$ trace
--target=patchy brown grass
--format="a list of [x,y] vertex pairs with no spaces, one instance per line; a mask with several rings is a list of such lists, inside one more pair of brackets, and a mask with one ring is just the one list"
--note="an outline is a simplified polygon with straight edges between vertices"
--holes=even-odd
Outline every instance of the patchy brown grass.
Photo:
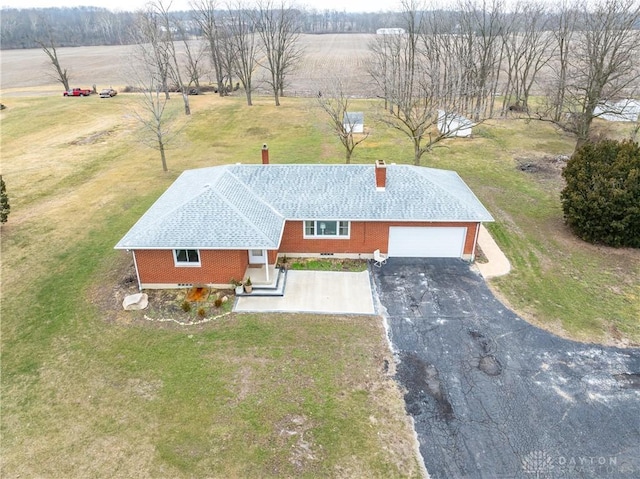
[[[2,226],[2,477],[367,477],[417,477],[413,440],[400,393],[392,380],[393,364],[379,322],[373,318],[300,315],[228,315],[197,326],[159,325],[123,311],[116,287],[131,266],[129,256],[112,250],[114,244],[182,170],[233,162],[259,162],[259,148],[267,140],[274,162],[344,161],[342,151],[311,101],[287,98],[277,110],[269,97],[256,98],[256,106],[246,109],[241,98],[191,97],[193,116],[184,119],[179,101],[170,102],[170,125],[180,133],[169,150],[169,174],[162,173],[157,152],[143,145],[140,128],[130,113],[136,94],[121,94],[111,99],[62,97],[60,88],[41,78],[40,52],[15,51],[26,61],[21,69],[7,68],[8,52],[2,54],[2,86],[2,172],[12,204],[9,222]],[[640,341],[640,252],[587,245],[573,237],[563,224],[557,193],[561,185],[556,176],[518,170],[518,158],[542,158],[571,153],[573,139],[545,125],[498,119],[477,128],[474,139],[448,141],[422,162],[428,166],[456,169],[498,220],[490,229],[514,266],[512,274],[491,283],[514,309],[534,323],[575,339],[631,345]],[[371,162],[376,158],[410,164],[411,145],[375,121],[376,105],[360,102],[372,136],[356,152],[353,162]],[[116,71],[112,57],[98,67],[77,77],[78,85],[107,82],[106,68]],[[7,83],[6,76],[18,72],[26,81]]]

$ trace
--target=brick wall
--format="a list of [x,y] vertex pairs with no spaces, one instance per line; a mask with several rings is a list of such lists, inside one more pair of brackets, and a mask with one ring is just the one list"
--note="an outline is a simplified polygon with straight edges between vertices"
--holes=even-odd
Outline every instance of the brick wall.
[[351,222],[350,239],[303,239],[304,227],[303,221],[287,221],[279,250],[288,254],[301,253],[359,253],[370,254],[378,248],[383,253],[387,253],[388,245],[389,227],[393,226],[452,227],[467,227],[467,232],[464,249],[464,254],[469,255],[473,254],[476,235],[477,223],[455,223],[411,222]]
[[241,280],[248,265],[248,252],[244,250],[200,250],[201,267],[175,267],[172,250],[136,250],[135,254],[140,282],[144,284],[195,284],[199,283],[206,284],[228,284],[231,278]]
[[[248,266],[248,250],[200,250],[201,267],[175,267],[172,250],[136,250],[135,254],[140,281],[144,284],[228,284],[231,279],[241,280]],[[388,222],[351,222],[350,239],[303,239],[303,221],[287,221],[279,251],[288,254],[310,254],[331,253],[370,254],[378,248],[383,254],[388,252],[388,242],[389,226],[454,227],[467,227],[467,232],[463,255],[468,256],[473,255],[478,223]],[[269,264],[275,264],[277,260],[278,250],[268,251]]]

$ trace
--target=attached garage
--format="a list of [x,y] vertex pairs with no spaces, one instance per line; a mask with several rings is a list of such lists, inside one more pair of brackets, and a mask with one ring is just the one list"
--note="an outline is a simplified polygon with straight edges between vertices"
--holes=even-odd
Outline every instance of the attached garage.
[[389,232],[389,236],[388,253],[389,257],[427,257],[450,258],[462,258],[467,231],[467,227],[390,227]]

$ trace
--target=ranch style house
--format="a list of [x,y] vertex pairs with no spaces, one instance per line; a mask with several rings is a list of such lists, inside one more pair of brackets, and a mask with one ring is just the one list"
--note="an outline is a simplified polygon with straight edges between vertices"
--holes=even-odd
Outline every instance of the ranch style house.
[[197,284],[227,288],[232,282],[255,274],[256,268],[261,268],[266,279],[282,257],[301,257],[372,258],[375,249],[391,257],[448,257],[474,261],[480,223],[494,221],[490,214],[456,172],[432,168],[390,164],[378,160],[374,165],[335,164],[269,164],[269,155],[265,144],[262,151],[262,164],[237,164],[196,169],[184,171],[114,247],[132,252],[140,289],[188,287]]

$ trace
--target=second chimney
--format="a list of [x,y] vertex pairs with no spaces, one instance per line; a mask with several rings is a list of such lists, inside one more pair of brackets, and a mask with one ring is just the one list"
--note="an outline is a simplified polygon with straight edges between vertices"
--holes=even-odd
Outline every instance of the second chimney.
[[262,149],[262,164],[269,164],[269,152],[267,144],[263,144]]
[[375,169],[376,191],[385,191],[386,183],[386,174],[387,170],[386,163],[382,160],[377,160],[375,163]]

